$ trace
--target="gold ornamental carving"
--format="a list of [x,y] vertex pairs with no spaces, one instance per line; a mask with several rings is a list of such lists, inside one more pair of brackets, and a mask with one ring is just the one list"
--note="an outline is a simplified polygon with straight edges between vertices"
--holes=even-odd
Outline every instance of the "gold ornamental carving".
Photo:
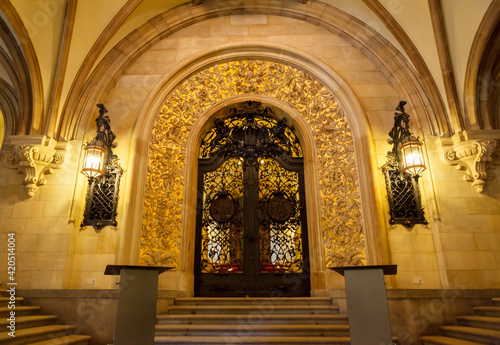
[[163,108],[157,116],[153,127],[149,150],[149,160],[141,244],[141,264],[178,266],[181,232],[181,221],[187,136],[196,119],[205,111],[216,103],[228,97],[247,94],[266,95],[286,103],[298,111],[308,123],[314,136],[318,157],[318,168],[321,197],[322,222],[327,266],[365,265],[365,247],[352,135],[342,110],[330,92],[311,76],[296,68],[272,61],[256,60],[241,60],[218,64],[202,70],[186,79],[166,98]]

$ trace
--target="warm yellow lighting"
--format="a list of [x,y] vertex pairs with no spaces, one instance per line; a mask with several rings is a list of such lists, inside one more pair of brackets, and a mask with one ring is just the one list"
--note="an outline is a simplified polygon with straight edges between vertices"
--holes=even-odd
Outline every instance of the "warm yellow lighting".
[[408,139],[408,141],[403,140],[403,142],[400,148],[402,156],[402,163],[404,172],[408,173],[416,177],[426,169],[422,148],[423,144],[416,138],[413,137]]
[[104,147],[101,146],[94,140],[84,148],[85,152],[83,165],[81,173],[90,178],[94,178],[99,176],[103,174],[103,169],[105,156],[107,151]]

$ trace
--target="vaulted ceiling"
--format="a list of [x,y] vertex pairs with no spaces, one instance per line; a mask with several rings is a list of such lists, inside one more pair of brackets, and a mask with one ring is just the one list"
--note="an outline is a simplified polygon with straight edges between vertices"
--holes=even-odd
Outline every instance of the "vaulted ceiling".
[[[209,3],[220,3],[221,14],[227,1],[202,0],[3,0],[0,4],[0,110],[4,113],[6,134],[45,134],[56,137],[61,133],[61,118],[69,111],[67,107],[73,97],[78,97],[77,89],[81,87],[92,71],[113,47],[131,32],[156,16],[177,6],[191,6],[193,12]],[[464,98],[468,88],[475,88],[470,69],[471,59],[476,59],[478,65],[482,58],[478,52],[484,51],[487,44],[494,46],[489,39],[492,29],[498,23],[500,0],[281,0],[280,3],[307,7],[314,3],[322,3],[348,13],[371,27],[396,47],[413,65],[422,79],[423,84],[438,91],[434,96],[437,103],[442,103],[449,120],[449,133],[466,128],[491,128],[498,125],[496,120],[480,121],[471,113],[474,102]],[[499,63],[488,61],[483,69],[496,71]],[[270,3],[264,0],[237,0],[232,3]]]

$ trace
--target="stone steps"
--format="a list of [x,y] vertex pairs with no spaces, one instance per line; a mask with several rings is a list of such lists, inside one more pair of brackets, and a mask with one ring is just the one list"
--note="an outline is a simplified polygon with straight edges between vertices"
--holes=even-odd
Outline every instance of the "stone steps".
[[[9,297],[0,297],[0,305],[1,307],[5,307],[8,306],[8,301],[9,303],[10,299]],[[15,300],[15,304],[17,305],[21,304],[24,300],[24,298],[20,297],[16,297]]]
[[158,315],[157,320],[155,340],[155,345],[166,344],[172,345],[181,344],[211,345],[232,344],[273,345],[318,345],[322,344],[337,345],[350,344],[348,321],[347,315],[339,315],[339,308],[333,304],[331,298],[247,298],[188,298],[176,299],[164,315]]
[[465,340],[482,343],[487,343],[500,344],[500,331],[478,328],[459,326],[440,326],[439,329],[447,336],[460,339]]
[[347,315],[333,315],[323,314],[309,315],[305,319],[303,315],[281,315],[277,314],[269,315],[248,315],[250,316],[240,315],[236,316],[232,315],[211,315],[209,319],[204,315],[170,315],[166,314],[157,316],[158,324],[188,324],[192,325],[201,324],[211,324],[215,323],[219,325],[228,324],[241,324],[245,322],[252,324],[253,323],[272,325],[293,324],[340,325],[348,325],[348,319]]
[[298,297],[276,298],[273,299],[269,298],[261,298],[257,297],[253,298],[245,297],[223,298],[215,297],[207,298],[203,298],[180,298],[176,299],[176,306],[192,306],[201,305],[205,306],[235,305],[266,305],[270,304],[275,305],[287,305],[285,306],[296,305],[305,306],[314,305],[331,306],[333,301],[329,298],[317,297]]
[[[38,327],[56,323],[57,316],[51,315],[33,315],[31,316],[26,316],[16,317],[16,330],[28,328],[33,327]],[[0,319],[0,329],[4,329],[10,322],[6,319]]]
[[305,337],[313,334],[317,334],[328,337],[349,337],[349,325],[269,325],[263,323],[256,325],[179,325],[156,325],[156,336],[195,336],[200,337],[207,336],[242,337],[248,336],[257,337],[265,337],[276,336],[283,337],[287,336],[292,337]]
[[198,345],[205,344],[210,345],[233,344],[269,345],[310,345],[314,344],[335,345],[347,345],[351,343],[349,337],[308,337],[303,339],[295,337],[184,337],[181,336],[177,337],[161,337],[155,337],[155,344],[159,345],[160,344],[177,345],[192,344]]
[[500,331],[500,318],[481,316],[461,316],[456,318],[458,324],[464,326],[489,329],[496,330]]
[[424,336],[420,338],[423,344],[424,345],[484,345],[481,343],[473,342],[442,336]]
[[500,307],[498,306],[480,306],[482,307],[477,307],[473,308],[474,312],[474,314],[482,316],[495,317],[500,317]]
[[37,342],[49,340],[63,336],[69,335],[67,334],[72,331],[74,327],[70,325],[46,325],[48,326],[35,327],[24,329],[18,330],[16,329],[15,333],[15,337],[9,336],[8,332],[0,332],[0,344],[18,345],[19,344],[31,344]]
[[432,336],[424,336],[420,338],[424,345],[468,345],[491,344],[500,344],[500,306],[495,305],[500,302],[498,298],[493,298],[492,302],[495,306],[482,306],[473,308],[474,315],[468,316],[460,316],[456,318],[457,325],[452,325],[438,326],[442,335]]
[[[40,307],[34,306],[20,306],[16,305],[15,312],[16,317],[21,316],[23,316],[34,315],[38,313],[40,309]],[[12,310],[7,307],[0,307],[0,317],[2,318],[9,317]]]
[[304,306],[300,305],[293,305],[289,306],[285,305],[275,305],[270,303],[268,304],[244,305],[222,305],[218,306],[210,305],[174,306],[169,308],[168,313],[172,315],[187,314],[229,314],[236,315],[256,313],[265,314],[277,313],[280,314],[295,314],[304,315],[327,314],[338,314],[338,307],[332,306],[312,306],[308,305]]
[[[23,344],[40,345],[88,345],[91,339],[90,336],[74,334],[74,326],[56,324],[57,316],[51,315],[37,315],[40,311],[40,307],[36,306],[25,306],[21,305],[25,300],[21,297],[15,297],[15,309],[9,309],[8,304],[10,297],[5,297],[6,293],[6,289],[0,289],[0,305],[0,331],[0,345],[19,345]],[[15,320],[10,320],[12,311],[16,312],[14,316]],[[15,330],[7,328],[15,324]]]
[[59,337],[59,338],[43,341],[30,344],[32,345],[88,345],[90,340],[91,340],[91,337],[87,335],[70,335],[69,336]]

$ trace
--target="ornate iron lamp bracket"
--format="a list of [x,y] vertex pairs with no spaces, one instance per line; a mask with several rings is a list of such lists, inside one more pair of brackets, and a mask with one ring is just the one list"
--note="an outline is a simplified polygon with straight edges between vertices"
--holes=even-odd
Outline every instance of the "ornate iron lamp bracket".
[[402,158],[400,151],[400,146],[403,141],[411,138],[417,140],[410,131],[409,116],[404,110],[405,101],[400,101],[396,109],[397,111],[394,117],[394,125],[389,134],[388,143],[393,145],[392,150],[388,152],[387,161],[381,168],[385,176],[386,187],[388,195],[390,220],[389,224],[400,224],[411,229],[416,224],[429,224],[425,218],[423,208],[421,204],[421,196],[418,181],[418,175],[413,176],[403,171],[401,163]]
[[117,146],[114,142],[115,136],[111,129],[109,116],[105,115],[107,111],[103,104],[98,104],[99,111],[99,115],[96,119],[97,130],[97,134],[94,140],[101,143],[107,151],[105,158],[103,175],[93,178],[88,178],[89,186],[87,192],[84,218],[81,224],[81,228],[90,225],[98,229],[102,228],[109,225],[113,226],[117,225],[116,217],[117,213],[117,206],[120,180],[123,170],[118,163],[118,156],[111,150]]

